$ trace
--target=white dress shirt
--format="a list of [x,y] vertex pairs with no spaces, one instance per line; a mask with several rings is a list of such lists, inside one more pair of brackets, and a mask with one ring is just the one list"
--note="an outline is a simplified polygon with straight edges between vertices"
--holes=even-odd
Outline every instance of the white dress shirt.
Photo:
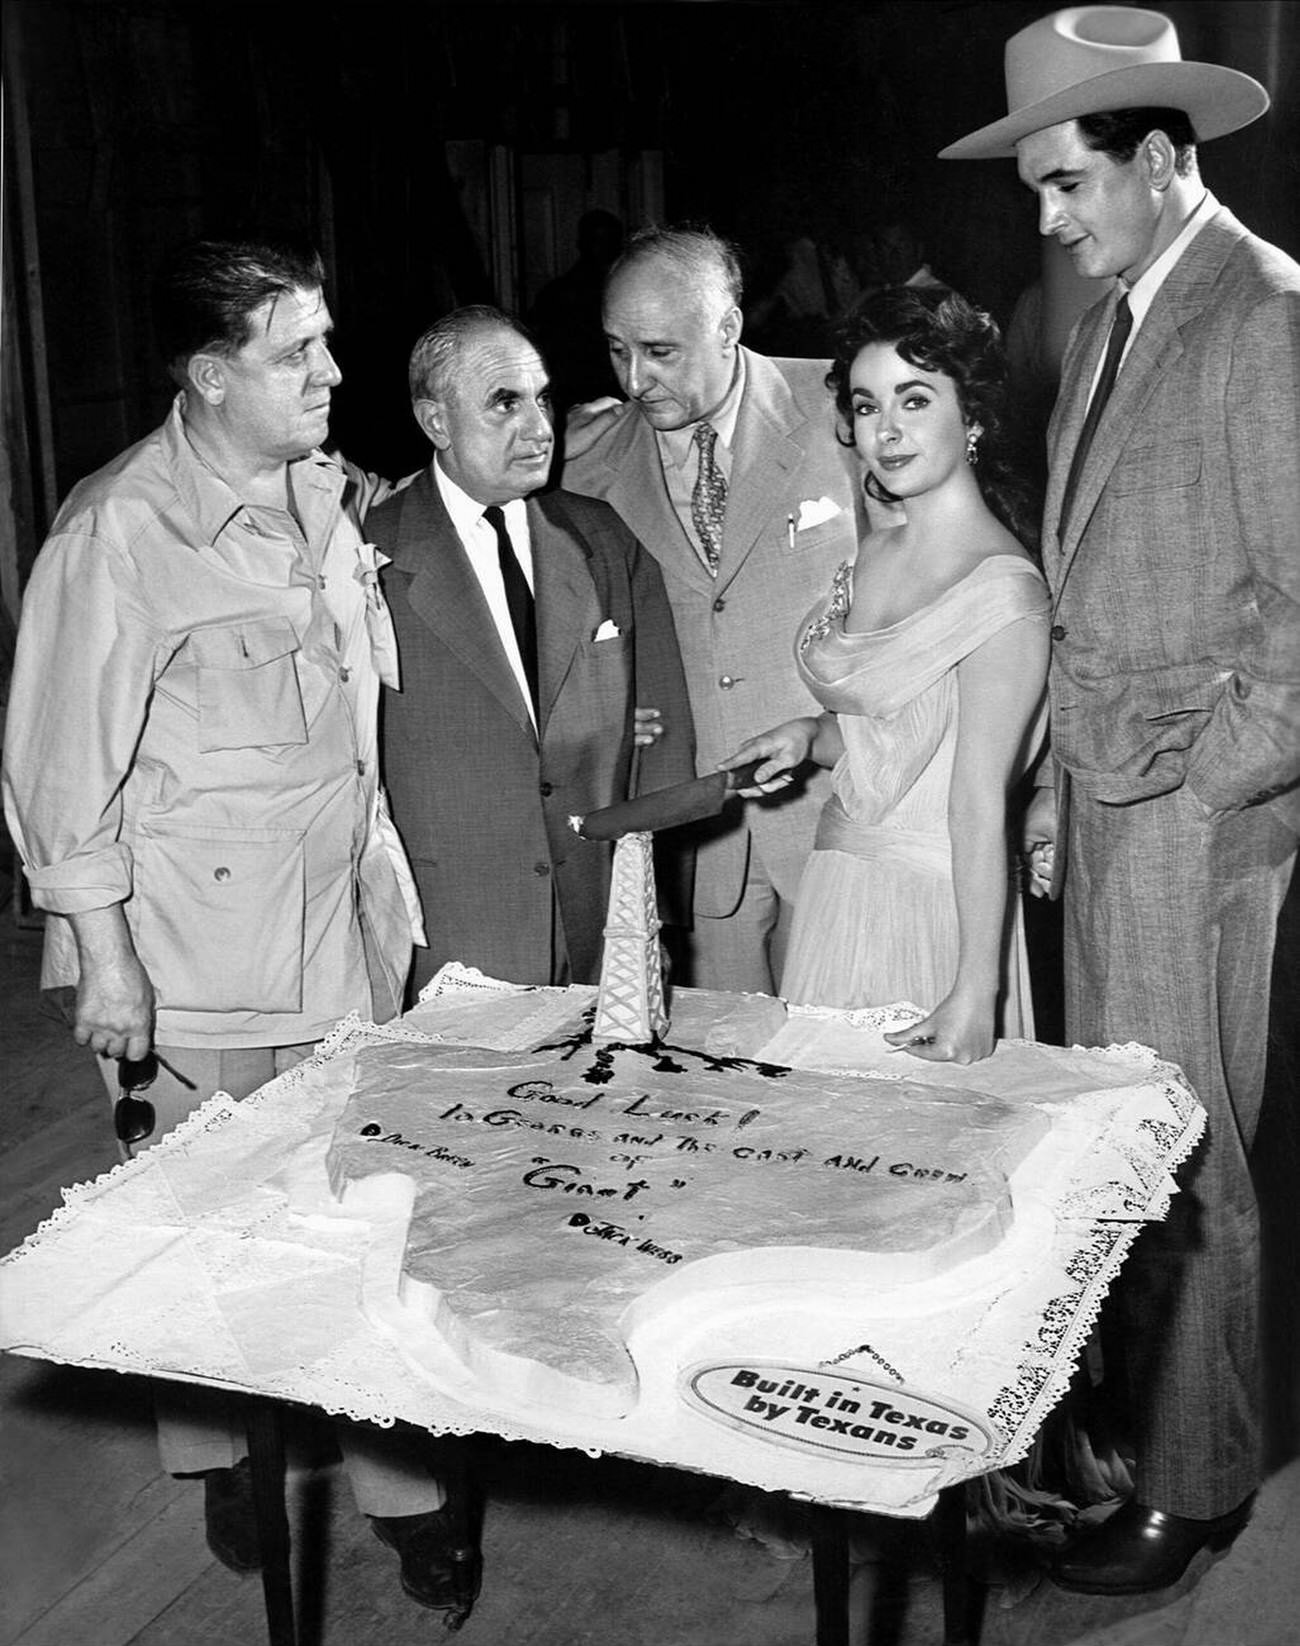
[[[1177,236],[1154,263],[1130,287],[1120,278],[1116,282],[1119,292],[1127,294],[1133,322],[1120,362],[1121,370],[1131,350],[1140,328],[1160,288],[1192,241],[1218,209],[1217,199],[1207,190]],[[1090,403],[1104,363],[1105,353],[1104,348],[1096,366],[1089,394]]]
[[[436,459],[432,468],[439,493],[482,590],[507,659],[518,684],[523,701],[536,730],[536,721],[529,687],[510,614],[500,567],[496,532],[484,517],[485,506],[470,496],[447,475]],[[507,531],[529,588],[535,592],[531,544],[525,500],[516,499],[501,505]]]

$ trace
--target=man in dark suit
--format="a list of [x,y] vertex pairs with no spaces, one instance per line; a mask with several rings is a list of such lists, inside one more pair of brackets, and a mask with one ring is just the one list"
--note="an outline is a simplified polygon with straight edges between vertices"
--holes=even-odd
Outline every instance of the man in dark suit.
[[1057,237],[1081,273],[1117,283],[1081,320],[1069,344],[1049,436],[1050,476],[1043,541],[1045,570],[1054,593],[1051,728],[1060,780],[1056,878],[1064,870],[1067,1039],[1087,1043],[1142,1041],[1183,1067],[1208,1111],[1207,1136],[1183,1171],[1168,1220],[1144,1231],[1120,1280],[1111,1317],[1137,1451],[1136,1497],[1055,1563],[1057,1582],[1090,1593],[1137,1593],[1174,1583],[1200,1549],[1223,1547],[1245,1520],[1260,1468],[1257,1209],[1247,1162],[1263,1096],[1271,951],[1300,826],[1300,267],[1244,228],[1203,186],[1195,144],[1245,126],[1268,108],[1264,88],[1236,70],[1182,60],[1172,23],[1158,12],[1079,6],[1032,23],[1007,44],[1008,116],[944,150],[944,158],[1013,156],[1039,203],[1041,233]]
[[[412,983],[417,990],[448,960],[459,960],[510,981],[539,984],[598,981],[612,848],[579,838],[568,819],[609,803],[693,776],[692,725],[673,622],[657,565],[608,506],[561,491],[545,493],[553,444],[549,381],[542,358],[522,329],[498,310],[472,306],[445,316],[416,342],[409,372],[414,415],[434,447],[433,461],[410,486],[370,514],[366,527],[391,562],[382,577],[398,640],[402,689],[385,693],[381,750],[394,818],[408,850],[424,910],[429,946],[417,949]],[[659,710],[663,734],[642,748],[634,777],[635,704]]]
[[[701,774],[715,769],[749,737],[783,720],[819,710],[794,667],[794,641],[799,622],[826,591],[838,566],[856,557],[861,492],[852,453],[838,444],[825,360],[769,359],[741,346],[741,275],[734,249],[706,228],[642,230],[611,270],[604,296],[604,324],[613,365],[628,400],[577,408],[568,426],[564,485],[608,501],[659,563],[672,607],[691,696]],[[829,786],[829,774],[816,772],[777,799],[731,800],[720,818],[695,830],[694,914],[686,980],[703,987],[775,993],[797,887]]]

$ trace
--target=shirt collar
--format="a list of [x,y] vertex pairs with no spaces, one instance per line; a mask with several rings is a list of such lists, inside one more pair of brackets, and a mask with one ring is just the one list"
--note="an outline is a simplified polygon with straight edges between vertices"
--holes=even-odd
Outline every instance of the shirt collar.
[[[475,533],[483,521],[485,505],[472,497],[448,476],[435,454],[432,466],[435,483],[454,528],[463,543],[468,546],[475,542]],[[501,505],[507,528],[517,552],[521,542],[527,542],[525,499],[514,499]]]
[[[747,378],[747,369],[743,349],[737,347],[737,366],[727,393],[717,410],[706,419],[716,431],[719,442],[729,453],[734,445],[736,425]],[[694,430],[698,423],[691,423],[682,428],[655,431],[664,466],[683,466],[694,451]]]
[[[213,543],[241,510],[250,507],[190,443],[184,421],[186,391],[178,391],[161,433],[164,455],[180,497],[205,540]],[[300,491],[304,484],[323,485],[340,493],[347,479],[340,460],[318,449],[292,461],[294,487]]]
[[1219,206],[1215,197],[1207,190],[1175,238],[1155,262],[1128,288],[1121,279],[1118,283],[1119,290],[1127,293],[1135,332],[1141,324],[1157,293],[1195,237],[1206,225]]

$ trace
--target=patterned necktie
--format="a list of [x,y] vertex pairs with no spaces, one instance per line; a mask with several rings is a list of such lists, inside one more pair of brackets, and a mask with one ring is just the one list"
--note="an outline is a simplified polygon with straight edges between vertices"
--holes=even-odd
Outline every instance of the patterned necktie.
[[1123,352],[1133,324],[1127,294],[1120,296],[1114,316],[1101,371],[1072,460],[1063,496],[1058,525],[1058,541],[1064,536],[1079,479],[1097,428],[1116,381]]
[[493,505],[484,509],[484,517],[497,536],[499,564],[503,580],[509,613],[518,645],[535,715],[538,707],[538,663],[534,598],[512,544],[501,507]]
[[691,500],[691,517],[699,538],[701,559],[712,576],[717,577],[727,496],[727,483],[715,460],[714,449],[717,438],[717,430],[707,422],[701,422],[693,429],[693,439],[698,449],[698,468]]

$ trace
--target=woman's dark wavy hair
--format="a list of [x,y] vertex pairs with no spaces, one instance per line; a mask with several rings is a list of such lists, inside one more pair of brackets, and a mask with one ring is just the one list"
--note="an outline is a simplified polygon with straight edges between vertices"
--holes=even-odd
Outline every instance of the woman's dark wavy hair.
[[[854,446],[850,372],[857,355],[870,343],[891,345],[908,363],[952,379],[965,422],[982,426],[975,474],[983,499],[999,521],[1031,552],[1038,551],[1039,518],[1032,490],[1011,453],[1007,422],[1007,362],[998,325],[989,314],[946,288],[895,286],[873,292],[848,314],[838,330],[834,359],[825,381],[834,396],[841,423],[837,436],[843,445]],[[869,495],[885,503],[899,501],[870,473],[865,481]]]

